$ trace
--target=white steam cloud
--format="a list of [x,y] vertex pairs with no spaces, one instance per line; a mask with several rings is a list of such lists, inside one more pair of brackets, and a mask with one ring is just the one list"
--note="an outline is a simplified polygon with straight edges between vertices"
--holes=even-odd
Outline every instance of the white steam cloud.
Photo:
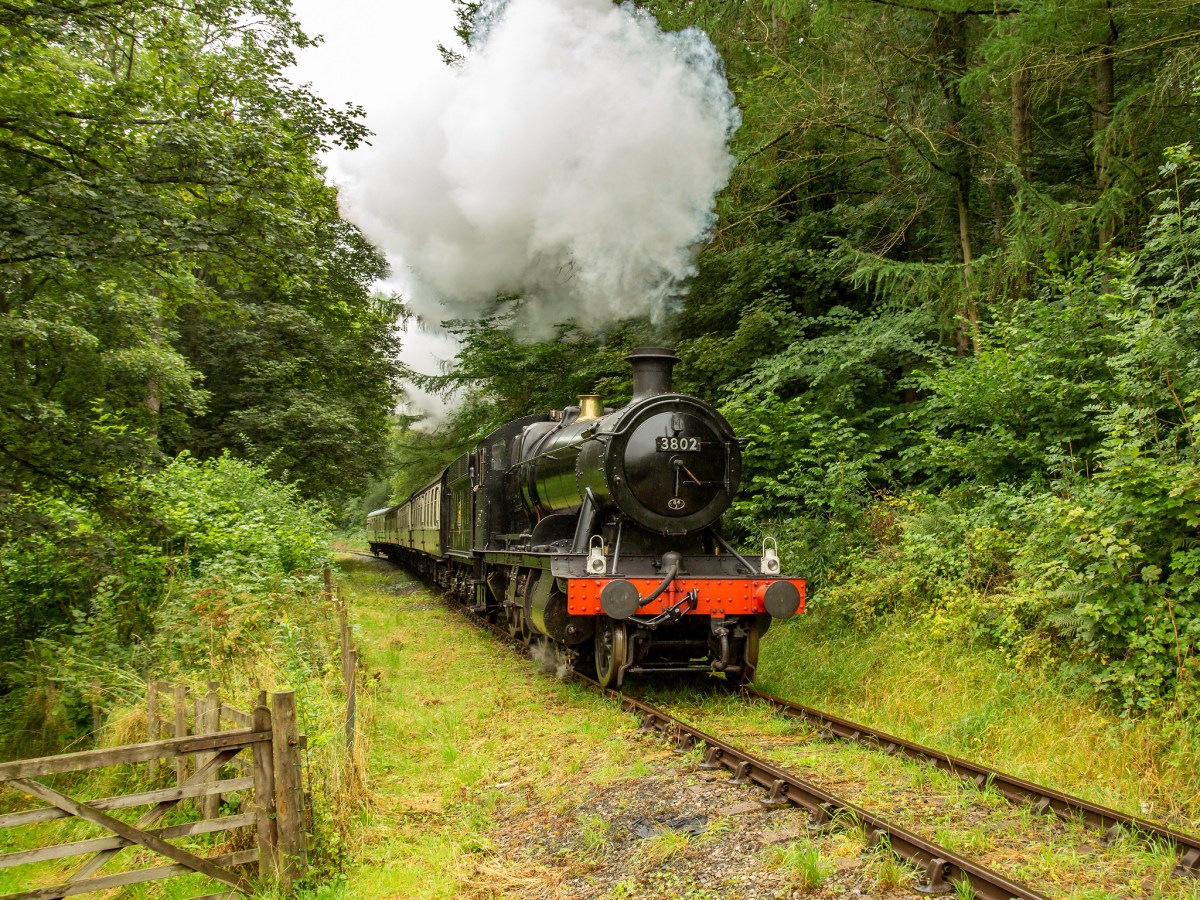
[[544,336],[549,325],[572,319],[591,330],[639,314],[661,321],[683,280],[694,273],[695,247],[711,233],[716,194],[727,182],[734,162],[726,146],[740,119],[714,47],[700,30],[663,33],[652,17],[628,4],[617,8],[607,0],[507,0],[485,8],[475,46],[462,66],[442,72],[433,83],[399,86],[392,118],[376,128],[374,152],[359,164],[343,194],[347,213],[389,254],[405,286],[405,299],[427,321],[487,315],[499,294],[522,295],[521,323],[531,336]]

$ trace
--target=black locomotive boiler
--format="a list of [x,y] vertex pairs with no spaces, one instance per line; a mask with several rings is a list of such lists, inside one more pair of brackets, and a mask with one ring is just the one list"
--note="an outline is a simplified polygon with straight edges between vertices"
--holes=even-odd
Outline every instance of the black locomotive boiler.
[[373,512],[366,518],[370,549],[419,572],[477,611],[503,623],[526,642],[551,641],[573,660],[589,650],[600,683],[619,688],[627,674],[692,671],[721,671],[732,684],[753,680],[760,640],[773,618],[787,618],[804,609],[805,581],[782,578],[777,552],[765,544],[761,555],[741,555],[722,537],[720,521],[740,487],[740,440],[717,410],[695,397],[672,392],[671,373],[678,358],[667,348],[640,348],[627,357],[633,366],[633,398],[618,410],[604,408],[596,395],[581,396],[578,406],[513,421],[496,430],[403,503]]

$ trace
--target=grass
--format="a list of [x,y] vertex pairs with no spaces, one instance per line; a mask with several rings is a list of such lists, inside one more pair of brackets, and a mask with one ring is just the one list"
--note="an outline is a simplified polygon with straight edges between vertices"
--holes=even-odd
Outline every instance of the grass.
[[758,682],[763,689],[1001,769],[1126,812],[1200,831],[1200,722],[1126,718],[1106,708],[1087,687],[1051,672],[1021,669],[990,650],[947,640],[932,642],[900,618],[874,632],[846,632],[815,614],[776,625],[764,639]]
[[664,830],[642,842],[639,848],[639,854],[644,867],[648,869],[655,869],[675,858],[686,854],[691,846],[692,840],[690,834],[669,830]]
[[578,816],[580,835],[580,844],[587,853],[595,855],[603,853],[608,849],[609,841],[609,824],[602,816],[592,813],[585,813]]
[[868,857],[868,876],[872,884],[876,889],[884,891],[897,890],[911,885],[914,879],[913,873],[887,848],[880,848]]
[[[578,803],[580,792],[635,775],[642,767],[636,744],[625,740],[635,726],[632,718],[601,698],[548,677],[535,677],[527,663],[473,628],[423,590],[413,590],[401,571],[351,558],[341,562],[359,636],[360,653],[375,691],[374,721],[364,723],[373,745],[367,783],[371,798],[355,818],[353,856],[358,862],[349,868],[343,890],[346,897],[447,898],[481,891],[490,896],[542,887],[553,897],[564,871],[522,861],[502,863],[494,841],[502,839],[504,821],[537,809],[566,811]],[[602,853],[608,838],[602,818],[583,816],[576,820],[585,845]]]
[[823,858],[820,848],[809,841],[801,840],[776,849],[770,854],[770,863],[786,870],[793,885],[801,891],[809,891],[821,885],[830,873],[832,867],[828,861]]

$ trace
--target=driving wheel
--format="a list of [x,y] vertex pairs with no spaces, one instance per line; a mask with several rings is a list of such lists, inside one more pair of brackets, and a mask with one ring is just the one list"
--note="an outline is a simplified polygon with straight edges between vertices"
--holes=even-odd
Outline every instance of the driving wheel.
[[594,645],[597,680],[603,688],[620,689],[621,669],[627,658],[627,636],[625,623],[614,620],[606,616],[599,616],[594,639]]

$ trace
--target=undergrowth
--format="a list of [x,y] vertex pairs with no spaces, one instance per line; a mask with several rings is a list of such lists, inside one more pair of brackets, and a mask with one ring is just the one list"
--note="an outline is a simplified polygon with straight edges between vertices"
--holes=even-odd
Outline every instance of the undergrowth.
[[[351,816],[364,795],[360,769],[367,748],[360,737],[357,760],[348,760],[343,739],[344,689],[341,676],[338,611],[325,596],[322,570],[332,559],[324,510],[300,499],[293,488],[270,480],[262,468],[227,457],[201,462],[184,456],[139,484],[139,503],[146,505],[150,519],[112,537],[114,573],[91,588],[91,608],[73,617],[73,626],[54,628],[28,644],[25,655],[5,668],[10,687],[0,700],[4,724],[0,729],[0,750],[9,757],[26,757],[95,746],[114,746],[147,740],[146,681],[152,677],[189,686],[191,697],[202,697],[212,681],[224,702],[248,712],[254,708],[260,691],[295,690],[300,732],[308,737],[303,760],[306,788],[311,798],[310,879],[326,880],[343,867]],[[94,797],[148,788],[144,765],[94,772],[68,779],[77,794]],[[0,562],[29,563],[29,553],[40,552],[50,567],[41,577],[45,592],[53,590],[54,567],[72,563],[61,547],[22,545],[4,549]],[[32,875],[44,883],[59,871],[52,865]],[[363,691],[359,716],[370,718],[370,694]],[[20,804],[15,791],[4,791],[0,806]],[[160,715],[169,722],[173,704],[163,697]],[[37,835],[8,836],[4,841],[39,840]],[[64,527],[87,528],[86,522],[64,520]],[[139,620],[130,622],[129,607],[137,607]],[[92,729],[93,715],[103,723],[98,734]],[[167,778],[169,766],[164,762],[159,780]]]

